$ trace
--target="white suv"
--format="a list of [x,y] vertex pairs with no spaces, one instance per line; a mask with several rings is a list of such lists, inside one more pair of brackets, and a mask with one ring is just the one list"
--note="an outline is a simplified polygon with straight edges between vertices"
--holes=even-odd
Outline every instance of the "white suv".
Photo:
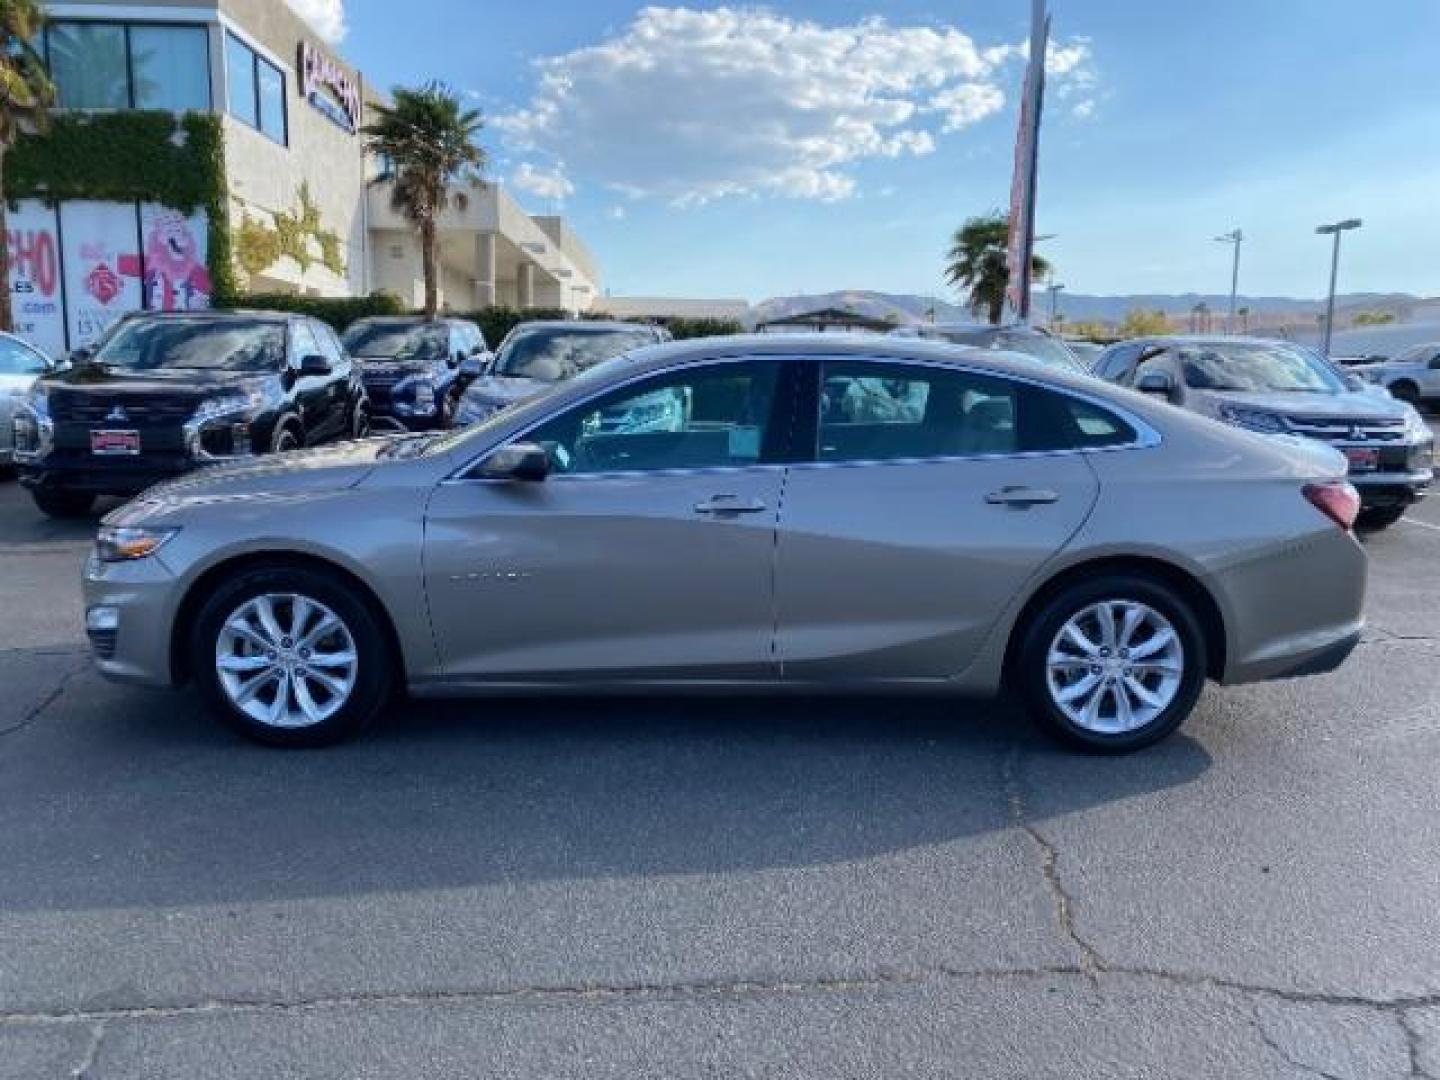
[[1396,359],[1379,363],[1359,365],[1352,370],[1368,381],[1386,387],[1395,397],[1419,407],[1422,403],[1431,407],[1440,406],[1440,343],[1431,343],[1413,347],[1400,354]]

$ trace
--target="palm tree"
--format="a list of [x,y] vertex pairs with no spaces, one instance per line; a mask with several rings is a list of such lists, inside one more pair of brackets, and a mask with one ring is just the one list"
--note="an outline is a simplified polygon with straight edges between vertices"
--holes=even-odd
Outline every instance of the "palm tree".
[[48,122],[49,109],[55,98],[55,90],[42,58],[33,45],[39,36],[46,16],[38,0],[0,0],[0,330],[13,330],[13,316],[9,276],[8,226],[5,219],[4,156],[23,132],[44,130]]
[[[393,104],[373,106],[375,119],[362,129],[367,150],[382,161],[382,170],[375,182],[392,184],[391,205],[417,228],[421,239],[425,292],[425,315],[434,319],[438,312],[439,253],[436,234],[438,218],[446,205],[450,185],[463,180],[477,180],[487,161],[485,152],[473,142],[484,124],[479,111],[463,109],[459,95],[442,83],[432,82],[420,88],[395,88]],[[464,192],[455,194],[455,205],[464,208]]]
[[[969,309],[974,314],[986,313],[990,324],[998,325],[1002,320],[1009,275],[1007,260],[1009,226],[1008,217],[996,211],[988,215],[970,218],[955,232],[950,250],[947,255],[946,282],[955,287],[969,290]],[[1031,271],[1033,279],[1039,280],[1050,274],[1052,269],[1045,259],[1032,255]]]

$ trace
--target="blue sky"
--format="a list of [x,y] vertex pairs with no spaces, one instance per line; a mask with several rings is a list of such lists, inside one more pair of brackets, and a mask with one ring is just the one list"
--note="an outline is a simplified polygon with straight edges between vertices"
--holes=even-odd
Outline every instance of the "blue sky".
[[[615,294],[745,297],[847,288],[946,294],[940,275],[947,234],[965,217],[1006,203],[1027,15],[1027,0],[886,1],[643,8],[610,0],[408,0],[404,5],[348,0],[341,51],[373,81],[388,85],[439,77],[471,95],[487,116],[491,171],[533,211],[561,210],[591,245]],[[1042,146],[1039,228],[1059,235],[1043,247],[1072,291],[1091,293],[1227,291],[1229,250],[1210,238],[1238,225],[1247,231],[1241,287],[1245,293],[1315,296],[1325,289],[1328,252],[1314,225],[1341,217],[1363,216],[1366,229],[1348,237],[1341,289],[1440,294],[1440,8],[1436,0],[1216,0],[1197,6],[1152,0],[1051,0],[1057,51]],[[308,0],[333,14],[338,0]]]

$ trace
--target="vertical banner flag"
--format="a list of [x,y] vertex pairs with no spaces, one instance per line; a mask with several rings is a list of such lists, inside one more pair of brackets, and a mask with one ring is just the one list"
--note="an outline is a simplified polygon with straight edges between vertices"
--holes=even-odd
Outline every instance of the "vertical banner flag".
[[188,216],[153,202],[141,205],[141,247],[144,273],[143,292],[144,307],[150,310],[170,311],[206,309],[210,306],[212,287],[207,264],[208,218],[203,210]]
[[142,306],[141,264],[137,240],[137,209],[134,203],[64,202],[59,209],[63,241],[63,270],[67,301],[70,348],[92,345],[121,316]]
[[55,210],[38,200],[22,200],[7,215],[9,266],[9,285],[16,333],[57,360],[65,354],[65,327],[60,278],[61,266]]
[[1007,299],[1014,314],[1021,322],[1029,320],[1031,295],[1031,262],[1033,253],[1039,136],[1043,105],[1046,60],[1050,25],[1044,0],[1032,0],[1032,28],[1029,59],[1021,105],[1011,192],[1007,262],[1009,273]]

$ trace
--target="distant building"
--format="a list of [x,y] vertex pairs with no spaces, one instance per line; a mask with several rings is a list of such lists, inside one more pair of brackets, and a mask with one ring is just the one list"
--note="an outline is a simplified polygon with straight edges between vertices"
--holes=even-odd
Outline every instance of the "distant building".
[[[389,191],[373,184],[377,165],[364,154],[360,131],[378,94],[282,0],[54,0],[46,5],[50,19],[38,43],[58,88],[58,111],[53,135],[29,136],[7,156],[7,168],[47,139],[64,139],[67,155],[33,154],[23,190],[10,185],[11,289],[19,332],[53,355],[90,343],[127,310],[205,308],[218,292],[282,292],[325,297],[359,296],[384,287],[417,307],[423,294],[418,237],[389,207]],[[602,289],[594,257],[560,217],[527,215],[500,187],[486,185],[467,190],[441,221],[442,303],[459,310],[494,304],[588,310]],[[84,170],[65,164],[78,155]]]

